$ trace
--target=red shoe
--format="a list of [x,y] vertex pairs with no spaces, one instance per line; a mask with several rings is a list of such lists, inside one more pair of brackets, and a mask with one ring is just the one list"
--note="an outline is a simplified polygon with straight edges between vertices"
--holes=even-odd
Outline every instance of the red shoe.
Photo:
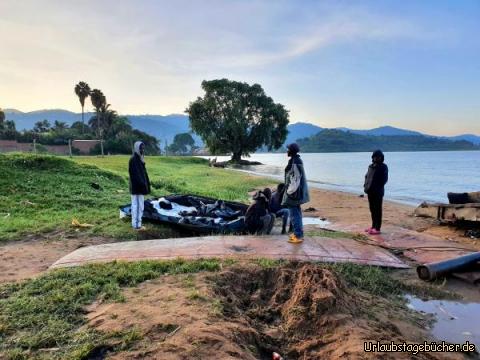
[[368,234],[373,235],[378,235],[382,233],[378,230],[373,228],[368,232]]

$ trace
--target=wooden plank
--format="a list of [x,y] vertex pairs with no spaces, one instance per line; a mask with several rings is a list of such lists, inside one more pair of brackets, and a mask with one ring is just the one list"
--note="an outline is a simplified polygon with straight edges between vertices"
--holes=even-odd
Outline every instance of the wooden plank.
[[89,263],[108,262],[116,260],[132,261],[147,260],[164,260],[180,258],[192,259],[197,258],[219,258],[230,257],[253,258],[263,257],[277,259],[285,259],[307,261],[336,262],[350,262],[359,264],[398,268],[409,268],[406,264],[389,252],[379,247],[359,242],[352,239],[335,239],[320,237],[307,237],[302,245],[293,245],[287,242],[287,237],[278,235],[262,236],[233,236],[214,236],[168,239],[123,242],[91,246],[78,249],[54,263],[50,268],[57,268],[82,265]]

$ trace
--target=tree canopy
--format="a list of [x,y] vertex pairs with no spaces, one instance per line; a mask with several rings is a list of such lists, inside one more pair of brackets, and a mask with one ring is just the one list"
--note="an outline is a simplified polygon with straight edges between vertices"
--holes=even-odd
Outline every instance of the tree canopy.
[[84,129],[84,111],[85,99],[90,95],[91,91],[90,87],[89,86],[86,82],[81,81],[75,86],[74,91],[75,93],[78,97],[81,105],[82,113],[82,132]]
[[175,135],[173,142],[170,146],[169,144],[167,151],[171,153],[179,154],[183,154],[192,153],[194,148],[195,142],[193,138],[190,133],[181,133]]
[[288,112],[282,104],[274,103],[273,99],[267,96],[259,84],[250,85],[246,83],[233,81],[226,79],[203,81],[202,88],[205,92],[204,97],[198,97],[185,111],[189,114],[191,129],[201,137],[213,154],[232,153],[232,161],[239,161],[242,155],[247,156],[264,145],[270,150],[279,148],[286,139],[289,116]]

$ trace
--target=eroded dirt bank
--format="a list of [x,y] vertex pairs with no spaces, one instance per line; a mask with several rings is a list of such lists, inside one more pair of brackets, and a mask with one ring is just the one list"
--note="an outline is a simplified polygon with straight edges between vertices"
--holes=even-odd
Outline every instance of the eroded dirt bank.
[[[427,338],[423,328],[427,320],[415,315],[397,302],[373,296],[367,292],[351,288],[330,269],[322,265],[302,264],[290,264],[266,268],[250,264],[232,266],[217,274],[206,274],[175,276],[166,276],[125,292],[126,303],[97,304],[89,308],[89,325],[101,331],[116,331],[134,328],[138,330],[140,339],[127,350],[114,354],[105,354],[106,358],[119,359],[271,359],[273,350],[279,353],[286,359],[335,359],[339,358],[360,359],[409,359],[413,356],[407,353],[385,354],[364,353],[364,341],[399,342],[421,342]],[[418,354],[417,359],[462,359],[462,354]]]

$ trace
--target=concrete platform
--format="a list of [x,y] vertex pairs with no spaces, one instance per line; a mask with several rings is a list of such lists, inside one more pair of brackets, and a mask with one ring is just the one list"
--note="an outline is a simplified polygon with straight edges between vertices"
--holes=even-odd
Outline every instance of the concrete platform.
[[[386,226],[382,228],[382,235],[367,235],[372,243],[376,243],[380,246],[396,251],[401,250],[405,257],[417,263],[422,264],[441,261],[451,259],[471,253],[479,251],[478,247],[472,245],[459,243],[452,240],[439,237],[396,226]],[[364,233],[362,227],[355,225],[349,226],[330,226],[333,230],[357,233]]]
[[116,260],[130,261],[147,260],[163,260],[179,258],[223,258],[230,257],[287,259],[294,260],[332,262],[346,262],[396,268],[409,268],[406,264],[386,250],[379,247],[361,243],[351,239],[336,239],[320,237],[306,237],[304,243],[300,245],[293,245],[287,242],[287,237],[279,235],[261,236],[214,236],[151,240],[122,242],[92,246],[81,248],[63,257],[53,264],[50,268],[57,268],[82,265],[89,263],[108,262]]

